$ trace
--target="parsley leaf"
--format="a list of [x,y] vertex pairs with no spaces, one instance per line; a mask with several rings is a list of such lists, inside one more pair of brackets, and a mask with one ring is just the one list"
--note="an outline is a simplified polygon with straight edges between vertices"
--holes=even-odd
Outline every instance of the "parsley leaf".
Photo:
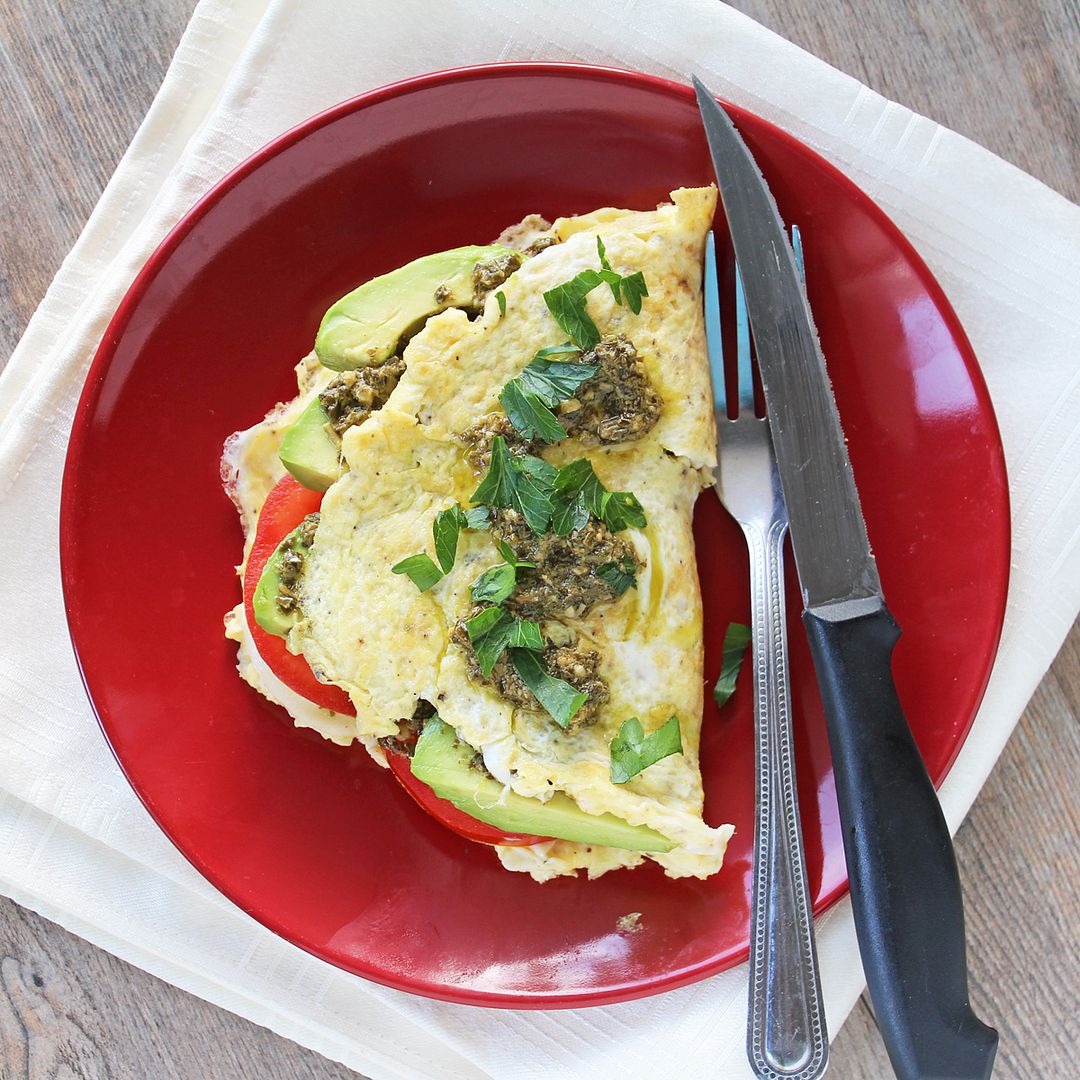
[[600,517],[614,533],[629,527],[644,528],[648,524],[642,505],[631,492],[606,492],[603,498]]
[[503,436],[495,436],[492,441],[488,471],[470,499],[471,503],[483,503],[499,507],[510,507],[513,494],[513,483],[510,464],[510,455]]
[[471,594],[474,602],[489,602],[497,605],[511,595],[516,583],[516,567],[510,564],[504,563],[490,568],[474,581],[471,587]]
[[489,678],[496,663],[506,648],[511,646],[532,649],[542,649],[544,644],[539,625],[531,621],[515,619],[500,607],[488,607],[464,623],[475,653],[483,678]]
[[580,272],[568,281],[547,291],[543,295],[546,305],[560,327],[578,347],[584,350],[592,348],[600,342],[600,332],[586,310],[585,296],[605,280],[599,271],[588,269]]
[[616,303],[621,304],[620,291],[620,286],[621,278],[614,271],[606,257],[606,251],[601,237],[598,234],[596,238],[599,260],[602,268],[610,277],[605,276],[605,279],[609,285]]
[[527,439],[540,438],[546,443],[555,443],[566,437],[567,433],[541,396],[526,387],[521,378],[508,381],[500,395],[499,400],[512,424]]
[[599,259],[603,269],[602,276],[611,288],[616,303],[622,304],[624,300],[635,314],[640,314],[642,298],[649,295],[642,271],[623,277],[614,272],[607,258],[602,239],[597,235],[597,244]]
[[533,362],[547,359],[554,356],[562,356],[580,353],[581,349],[572,342],[568,341],[561,344],[544,347],[537,351],[533,358]]
[[489,527],[490,509],[488,506],[480,505],[471,508],[464,511],[466,522],[466,527],[473,530],[485,530]]
[[544,293],[544,300],[557,323],[582,350],[590,349],[599,343],[601,335],[586,308],[586,298],[589,292],[604,282],[609,285],[616,303],[621,305],[625,301],[635,314],[640,313],[642,297],[649,295],[642,271],[624,277],[615,272],[607,258],[603,240],[597,235],[597,249],[601,270],[585,269],[568,281]]
[[544,708],[561,727],[566,728],[571,720],[588,698],[587,694],[581,692],[568,683],[550,675],[544,670],[537,652],[526,648],[512,648],[511,660],[518,675]]
[[530,440],[537,437],[550,444],[565,438],[567,433],[549,407],[573,396],[579,386],[599,371],[597,365],[552,360],[542,357],[537,353],[519,376],[506,384],[499,399],[514,427]]
[[588,522],[590,515],[579,496],[568,499],[556,499],[551,520],[551,529],[556,535],[565,536],[582,529]]
[[494,293],[500,310],[501,317],[505,316],[507,308],[507,304],[505,294],[501,290]]
[[630,588],[637,588],[635,564],[629,559],[618,562],[608,562],[597,568],[596,575],[608,584],[613,590],[617,596],[621,596]]
[[681,733],[678,718],[673,715],[663,726],[647,736],[639,719],[634,716],[623,723],[618,734],[610,745],[610,776],[612,783],[623,784],[653,764],[671,755],[682,753]]
[[630,526],[644,528],[647,523],[643,509],[634,495],[627,492],[608,492],[597,478],[589,459],[581,458],[562,467],[555,479],[552,492],[553,509],[551,526],[557,535],[565,535],[584,527],[590,514],[603,521],[615,533]]
[[730,698],[735,690],[736,680],[751,640],[751,631],[745,624],[731,622],[728,627],[723,640],[721,670],[713,691],[714,700],[718,706],[723,706]]
[[531,455],[510,455],[503,436],[497,436],[492,440],[491,461],[488,472],[472,496],[470,501],[519,510],[534,533],[541,534],[547,531],[552,511],[551,488],[558,471],[554,467]]
[[391,568],[394,574],[407,574],[421,592],[427,591],[444,576],[431,558],[426,553],[419,553],[400,561]]
[[525,390],[533,393],[549,407],[571,398],[583,383],[598,373],[599,365],[567,361],[554,361],[542,358],[537,354],[523,370],[516,381]]
[[635,315],[640,313],[642,304],[642,298],[649,295],[642,271],[621,278],[621,288],[623,297],[630,308]]
[[433,536],[436,556],[444,573],[449,573],[455,562],[460,530],[469,526],[466,516],[460,506],[456,505],[439,512],[433,522]]
[[511,648],[538,651],[544,649],[544,641],[538,623],[528,620],[513,619],[508,643]]
[[511,546],[503,540],[497,540],[496,546],[507,562],[516,569],[529,568],[535,568],[535,563],[519,560],[516,554]]

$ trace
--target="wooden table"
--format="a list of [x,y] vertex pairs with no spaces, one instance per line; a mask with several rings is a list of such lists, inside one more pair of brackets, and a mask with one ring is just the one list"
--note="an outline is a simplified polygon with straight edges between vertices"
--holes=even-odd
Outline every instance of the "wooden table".
[[[999,1027],[1002,1039],[996,1076],[1034,1080],[1077,1076],[1080,917],[1077,790],[1080,760],[1080,632],[1076,627],[1038,691],[957,839],[965,886],[974,1002],[979,1014]],[[9,0],[0,7],[0,174],[8,220],[0,240],[0,353],[5,360],[82,226],[155,93],[193,5],[190,0]],[[736,0],[735,6],[885,94],[987,145],[1074,200],[1080,199],[1080,8],[1076,0],[968,0],[964,3],[905,0]],[[254,1077],[345,1078],[356,1074],[135,969],[10,902],[0,899],[0,1075],[9,1078],[123,1078],[243,1080]],[[865,1001],[835,1040],[831,1076],[837,1080],[870,1080],[891,1076]]]

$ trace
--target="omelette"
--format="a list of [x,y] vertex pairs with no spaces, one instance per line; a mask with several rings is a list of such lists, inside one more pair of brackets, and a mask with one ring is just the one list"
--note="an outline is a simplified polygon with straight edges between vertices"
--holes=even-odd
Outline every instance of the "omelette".
[[[226,616],[226,634],[239,644],[239,674],[262,694],[284,707],[296,722],[342,745],[358,740],[381,765],[406,762],[405,768],[468,816],[495,826],[489,842],[506,868],[541,880],[585,870],[589,877],[655,860],[671,876],[707,877],[720,869],[732,827],[702,821],[703,792],[698,756],[703,690],[702,610],[691,525],[700,489],[711,484],[717,451],[701,304],[703,241],[713,223],[715,188],[677,189],[669,202],[650,212],[608,208],[548,223],[534,215],[505,232],[496,245],[430,256],[353,291],[325,316],[313,353],[297,365],[299,395],[226,444],[222,473],[246,532],[244,560],[239,569],[250,595],[256,557],[273,570],[258,577],[258,591]],[[279,536],[257,539],[284,483],[315,505],[267,558]],[[302,659],[316,693],[281,673]],[[258,642],[276,634],[274,656]]]

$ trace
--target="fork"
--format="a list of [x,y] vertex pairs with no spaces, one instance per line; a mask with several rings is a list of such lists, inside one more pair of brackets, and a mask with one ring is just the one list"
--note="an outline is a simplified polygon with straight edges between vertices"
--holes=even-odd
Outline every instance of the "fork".
[[[782,549],[789,522],[773,451],[768,420],[756,417],[749,323],[739,269],[735,267],[737,414],[728,419],[715,245],[712,233],[707,238],[704,287],[707,342],[714,394],[719,464],[715,488],[722,504],[741,526],[749,549],[752,621],[751,641],[755,694],[756,808],[749,974],[747,1053],[755,1074],[763,1080],[817,1080],[828,1064],[828,1035],[823,1011],[798,805],[790,711]],[[791,231],[797,265],[803,274],[802,240],[796,227]]]

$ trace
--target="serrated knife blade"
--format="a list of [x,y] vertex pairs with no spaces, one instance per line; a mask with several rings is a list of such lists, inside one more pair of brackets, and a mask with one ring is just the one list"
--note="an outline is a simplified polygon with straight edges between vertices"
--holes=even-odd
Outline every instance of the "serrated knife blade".
[[701,111],[746,296],[782,487],[790,518],[790,531],[806,608],[832,619],[882,607],[881,588],[822,351],[780,214],[753,158],[729,118],[700,83],[696,83]]

